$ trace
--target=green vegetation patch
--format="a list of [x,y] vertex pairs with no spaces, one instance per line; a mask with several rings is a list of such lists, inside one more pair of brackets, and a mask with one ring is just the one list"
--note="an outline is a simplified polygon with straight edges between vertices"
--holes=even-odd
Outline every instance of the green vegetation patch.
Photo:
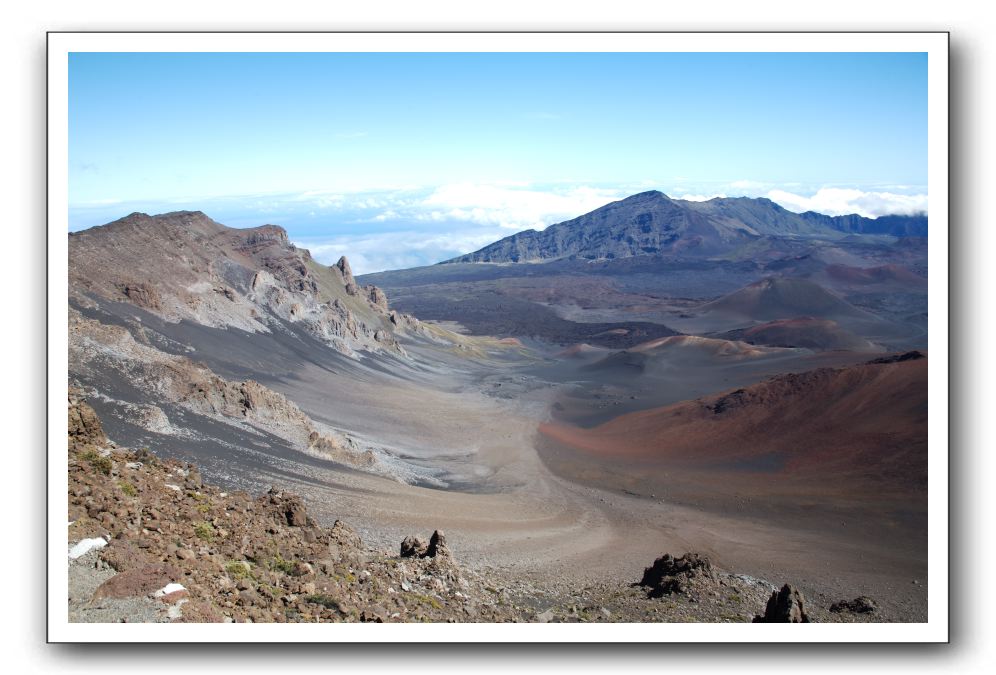
[[132,484],[126,481],[119,481],[118,486],[124,494],[130,497],[135,497],[138,493],[137,488]]
[[194,524],[194,535],[205,541],[212,541],[215,536],[215,527],[211,522],[205,521],[199,521]]
[[113,466],[112,460],[108,457],[103,456],[98,452],[94,450],[88,450],[81,454],[81,459],[88,463],[97,471],[105,475],[109,475]]
[[412,599],[418,604],[431,606],[433,609],[442,610],[442,605],[436,598],[418,593],[411,592],[406,594],[408,598]]
[[283,558],[281,554],[278,553],[269,561],[268,566],[271,571],[278,571],[287,574],[292,573],[295,567],[295,561]]
[[233,560],[225,564],[225,571],[235,580],[249,579],[256,580],[256,577],[254,573],[250,562],[243,560]]

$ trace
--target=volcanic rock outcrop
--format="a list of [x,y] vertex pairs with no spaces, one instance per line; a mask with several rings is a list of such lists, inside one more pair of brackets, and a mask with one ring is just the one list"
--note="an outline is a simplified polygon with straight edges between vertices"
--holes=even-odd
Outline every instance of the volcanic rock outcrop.
[[874,600],[866,596],[860,596],[849,601],[844,600],[833,603],[828,610],[833,613],[842,613],[846,612],[860,614],[872,613],[878,611],[878,605]]
[[773,592],[766,606],[764,614],[756,616],[752,622],[756,623],[809,623],[810,619],[806,612],[804,596],[798,590],[789,584],[785,584],[779,591]]
[[136,213],[109,224],[69,235],[69,271],[71,303],[86,307],[102,300],[127,302],[171,322],[187,321],[206,326],[257,332],[280,330],[280,321],[302,325],[310,334],[343,354],[353,355],[359,350],[403,352],[395,340],[374,338],[378,331],[392,331],[387,316],[387,298],[381,290],[370,285],[361,292],[345,256],[330,268],[316,263],[308,251],[292,245],[284,229],[272,224],[243,230],[225,227],[199,212],[178,212],[152,216]]
[[449,556],[449,550],[446,545],[444,535],[441,531],[437,530],[432,534],[428,543],[417,536],[411,535],[405,538],[402,542],[400,548],[400,555],[404,558],[411,558],[415,557],[426,558],[434,558],[438,556]]
[[715,582],[716,578],[710,560],[698,554],[690,552],[678,557],[667,554],[655,560],[652,566],[646,569],[638,585],[649,588],[648,595],[655,598],[666,595],[679,594],[688,595],[701,590],[704,585]]

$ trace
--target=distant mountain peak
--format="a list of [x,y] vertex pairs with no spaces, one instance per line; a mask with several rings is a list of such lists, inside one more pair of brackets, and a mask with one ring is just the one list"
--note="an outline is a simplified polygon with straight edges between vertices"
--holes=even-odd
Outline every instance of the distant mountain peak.
[[634,194],[619,201],[623,202],[636,202],[660,200],[672,201],[670,197],[664,193],[658,190],[651,190]]
[[926,217],[891,216],[877,220],[856,215],[834,216],[792,213],[768,198],[716,198],[705,201],[676,200],[657,190],[648,190],[611,203],[574,219],[551,225],[542,231],[528,230],[507,237],[481,249],[445,262],[532,262],[565,258],[596,260],[649,255],[690,258],[758,256],[766,242],[778,249],[778,241],[787,237],[838,240],[846,234],[885,234],[895,236],[926,236]]

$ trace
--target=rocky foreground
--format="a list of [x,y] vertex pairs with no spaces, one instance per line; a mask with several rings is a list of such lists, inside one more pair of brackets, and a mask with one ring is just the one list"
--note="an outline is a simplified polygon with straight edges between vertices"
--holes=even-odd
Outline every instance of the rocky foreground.
[[258,497],[205,484],[194,465],[159,458],[147,449],[123,449],[105,437],[98,417],[77,391],[69,392],[68,517],[70,621],[78,622],[507,622],[530,621],[790,622],[878,620],[876,603],[867,597],[843,600],[826,609],[807,605],[799,590],[787,585],[778,590],[767,582],[716,570],[708,559],[690,553],[677,557],[664,555],[647,568],[641,580],[614,579],[581,587],[566,578],[561,585],[542,587],[495,570],[479,572],[462,567],[438,530],[427,541],[415,535],[405,538],[396,552],[367,548],[354,530],[340,520],[325,528],[309,516],[302,499],[275,488]]

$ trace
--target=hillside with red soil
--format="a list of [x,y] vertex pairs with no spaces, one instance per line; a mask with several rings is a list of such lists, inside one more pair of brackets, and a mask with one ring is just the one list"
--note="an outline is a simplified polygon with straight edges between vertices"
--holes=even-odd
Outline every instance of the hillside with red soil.
[[776,320],[731,333],[729,337],[739,339],[750,344],[780,347],[794,347],[811,349],[817,351],[847,350],[852,351],[876,351],[881,349],[870,342],[841,327],[837,322],[829,319],[819,319],[811,317],[800,317],[791,319]]
[[665,407],[625,414],[589,430],[549,422],[539,428],[546,438],[578,452],[577,459],[610,460],[617,471],[631,465],[645,476],[658,470],[705,477],[722,474],[780,494],[823,487],[836,494],[858,496],[925,492],[927,463],[927,358],[912,359],[839,368],[822,368],[798,374],[781,375],[748,387]]

